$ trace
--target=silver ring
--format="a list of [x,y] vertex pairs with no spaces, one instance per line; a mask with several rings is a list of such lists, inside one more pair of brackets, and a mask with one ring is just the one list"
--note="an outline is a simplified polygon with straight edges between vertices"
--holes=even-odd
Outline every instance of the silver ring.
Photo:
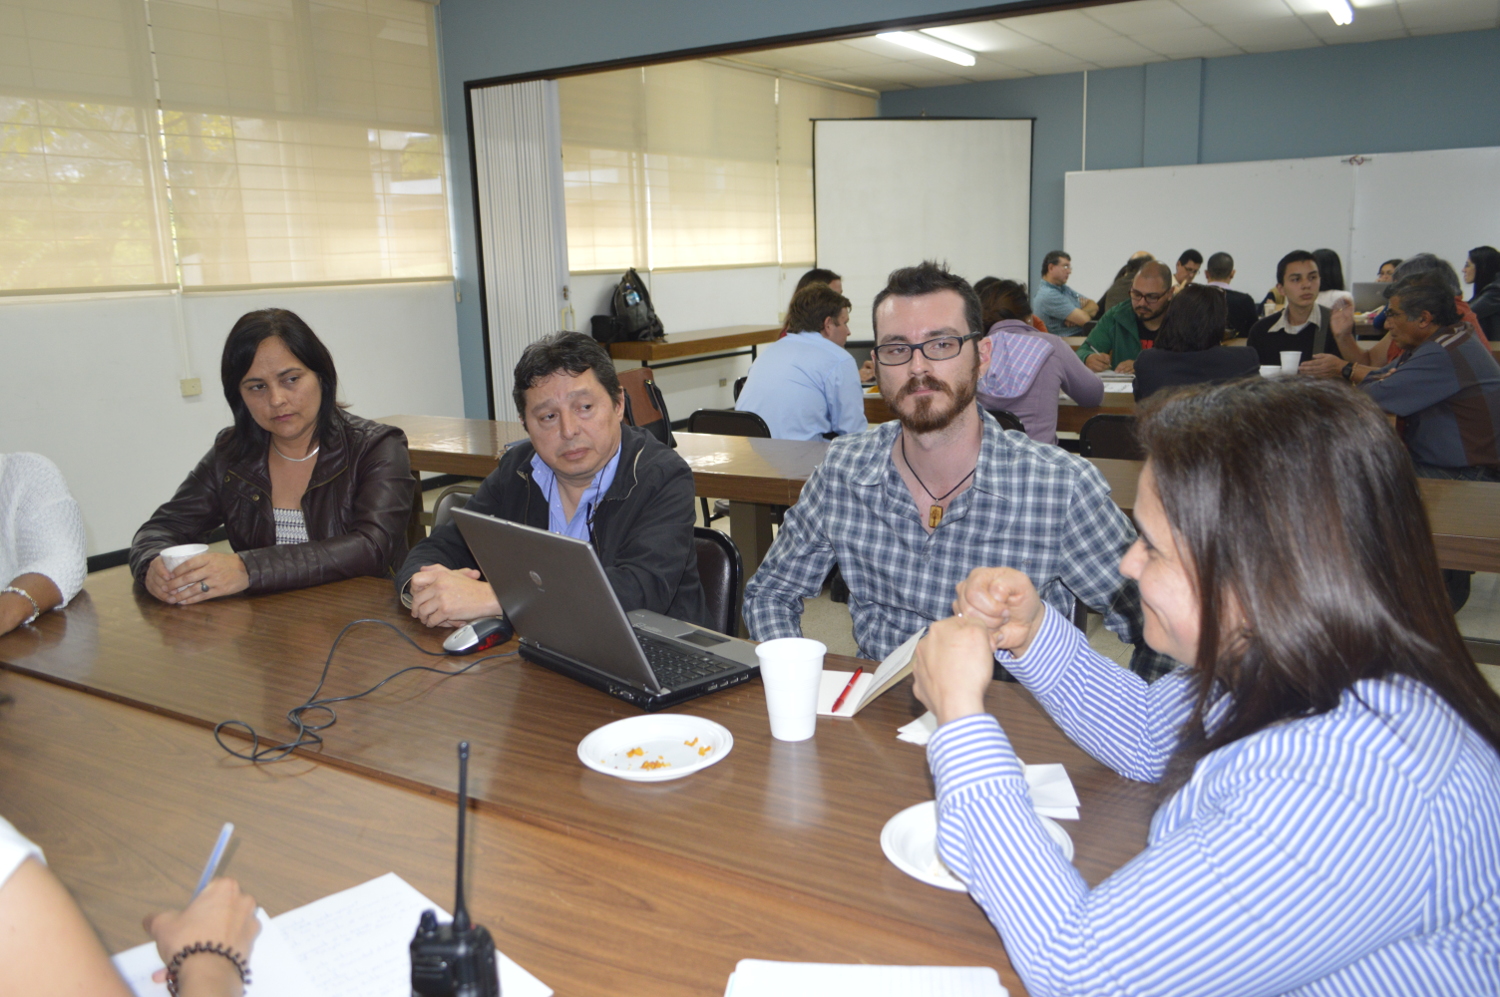
[[209,584],[205,581],[201,581],[200,584],[202,593],[207,593],[210,589]]

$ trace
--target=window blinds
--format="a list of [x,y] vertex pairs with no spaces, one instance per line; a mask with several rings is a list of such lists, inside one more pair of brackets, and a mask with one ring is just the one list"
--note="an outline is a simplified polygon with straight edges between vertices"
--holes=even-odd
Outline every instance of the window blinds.
[[72,290],[166,286],[181,280],[189,288],[448,277],[451,271],[433,8],[417,0],[0,0],[0,291]]
[[812,118],[874,116],[875,98],[706,62],[685,62],[559,80],[569,261],[572,271],[618,271],[630,267],[653,269],[810,263],[815,257],[812,209]]
[[64,5],[47,0],[0,0],[0,291],[140,288],[172,282],[162,218],[158,160],[152,148],[155,115],[151,79],[142,43],[145,27],[140,5],[107,0],[75,0]]

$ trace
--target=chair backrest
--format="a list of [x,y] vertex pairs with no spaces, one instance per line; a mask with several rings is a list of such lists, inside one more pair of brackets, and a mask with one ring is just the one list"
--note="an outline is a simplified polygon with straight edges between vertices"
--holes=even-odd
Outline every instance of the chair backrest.
[[771,438],[771,431],[761,416],[754,412],[729,409],[700,409],[689,415],[687,432],[750,437]]
[[747,375],[738,378],[734,381],[733,388],[733,399],[736,403],[740,395],[747,380]]
[[675,446],[664,398],[655,383],[650,369],[642,367],[618,373],[618,378],[625,392],[625,412],[627,424],[648,430],[661,442],[669,446]]
[[1099,414],[1088,419],[1079,432],[1080,454],[1085,457],[1137,460],[1144,460],[1144,454],[1135,438],[1135,416],[1123,414]]
[[1023,424],[1017,416],[1007,410],[995,408],[984,408],[1000,425],[1004,430],[1012,430],[1024,433],[1025,429]]
[[732,539],[719,530],[694,526],[694,539],[699,575],[704,590],[709,616],[708,625],[722,634],[737,636],[740,596],[743,568],[740,552]]
[[434,505],[432,526],[433,530],[451,521],[453,509],[465,507],[470,497],[478,491],[480,482],[461,482],[449,486],[440,493]]

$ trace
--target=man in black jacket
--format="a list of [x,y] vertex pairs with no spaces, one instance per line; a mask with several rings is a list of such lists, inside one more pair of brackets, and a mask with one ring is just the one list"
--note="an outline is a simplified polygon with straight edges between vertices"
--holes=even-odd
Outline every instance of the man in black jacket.
[[1208,258],[1205,273],[1207,285],[1220,288],[1225,293],[1227,313],[1227,330],[1239,337],[1244,337],[1258,320],[1259,316],[1255,301],[1249,294],[1233,290],[1230,285],[1235,274],[1235,268],[1232,256],[1225,252],[1216,252]]
[[[695,520],[693,474],[683,459],[641,429],[623,425],[623,391],[609,356],[592,338],[578,333],[557,333],[528,346],[516,368],[513,395],[530,440],[511,447],[466,506],[469,510],[590,541],[624,610],[646,609],[695,623],[708,624],[705,599],[697,571],[693,534]],[[449,522],[411,550],[395,580],[396,590],[415,616],[428,626],[457,626],[469,620],[500,614],[501,607],[456,526]]]

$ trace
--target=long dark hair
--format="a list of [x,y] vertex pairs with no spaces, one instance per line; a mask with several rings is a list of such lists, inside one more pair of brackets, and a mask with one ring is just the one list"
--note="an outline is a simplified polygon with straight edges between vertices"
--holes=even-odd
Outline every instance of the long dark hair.
[[1011,280],[985,278],[993,281],[978,292],[982,315],[981,324],[986,331],[1000,321],[1009,320],[1027,321],[1032,315],[1027,285]]
[[1474,264],[1475,276],[1473,284],[1474,298],[1480,295],[1500,274],[1500,252],[1493,247],[1486,245],[1472,249],[1468,255],[1469,259]]
[[1346,286],[1341,261],[1337,252],[1331,249],[1324,248],[1313,250],[1312,255],[1317,266],[1320,280],[1319,287],[1320,291],[1346,291]]
[[1227,322],[1227,299],[1221,288],[1190,283],[1174,296],[1167,310],[1161,327],[1152,344],[1159,349],[1174,352],[1191,352],[1208,350],[1223,344]]
[[218,444],[231,462],[257,459],[265,454],[270,434],[256,423],[242,398],[240,384],[253,363],[260,344],[270,337],[279,337],[300,363],[319,377],[322,395],[316,430],[318,435],[342,417],[337,399],[337,376],[331,354],[305,322],[295,313],[285,309],[269,308],[244,314],[229,332],[221,358],[221,379],[225,396],[235,420],[230,432],[221,436]]
[[[1200,602],[1200,630],[1195,669],[1196,702],[1163,782],[1167,792],[1183,785],[1202,756],[1280,721],[1329,712],[1357,681],[1404,675],[1428,686],[1500,753],[1500,698],[1481,675],[1460,637],[1438,566],[1430,528],[1409,454],[1372,400],[1337,380],[1249,380],[1225,385],[1188,387],[1144,401],[1137,418],[1137,437],[1147,455],[1168,521],[1195,578]],[[1209,732],[1203,720],[1224,697],[1224,715]]]

